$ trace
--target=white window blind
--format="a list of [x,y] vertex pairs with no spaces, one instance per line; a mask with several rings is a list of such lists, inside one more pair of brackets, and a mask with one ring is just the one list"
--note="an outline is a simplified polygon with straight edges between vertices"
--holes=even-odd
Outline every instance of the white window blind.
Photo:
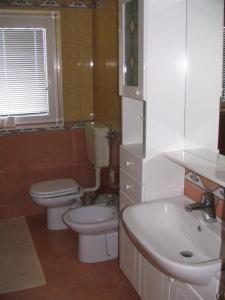
[[16,116],[37,115],[41,114],[44,115],[49,113],[48,90],[48,81],[46,65],[46,38],[45,29],[31,28],[0,28],[0,101],[0,116]]
[[56,19],[54,14],[38,13],[31,14],[25,13],[21,14],[15,13],[0,13],[0,120],[9,117],[13,117],[17,125],[52,123],[58,123],[62,121],[59,87],[59,60],[57,48]]

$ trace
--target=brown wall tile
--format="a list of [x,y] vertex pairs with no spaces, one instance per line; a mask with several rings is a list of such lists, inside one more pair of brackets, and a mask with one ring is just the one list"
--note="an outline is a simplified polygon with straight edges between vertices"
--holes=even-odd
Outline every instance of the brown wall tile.
[[64,113],[64,117],[65,121],[73,121],[90,119],[90,116],[93,112],[93,75],[92,60],[93,62],[92,53],[92,9],[61,9],[62,52],[62,59],[63,91]]
[[118,83],[119,85],[118,70],[118,2],[113,0],[107,0],[104,4],[93,10],[93,56],[94,62],[93,85],[93,97],[95,119],[108,125],[113,128],[120,129],[120,115],[121,113],[119,91]]
[[74,178],[77,182],[83,186],[93,186],[94,182],[94,169],[92,165],[87,159],[85,141],[84,129],[78,129],[74,130],[48,131],[42,132],[24,133],[0,137],[0,204],[0,217],[7,217],[23,215],[29,215],[41,213],[47,209],[34,204],[29,195],[30,186],[34,183],[47,180],[70,177]]
[[222,219],[225,220],[225,205],[224,201],[222,201],[218,199],[217,198],[217,203],[216,210],[217,216]]
[[210,190],[211,191],[215,191],[219,186],[217,183],[213,182],[210,180],[202,176],[200,176],[202,182],[206,189]]
[[[195,184],[190,182],[187,180],[185,180],[184,189],[184,194],[189,197],[194,201],[196,202],[200,202],[202,200],[202,196],[205,190],[207,189],[213,192],[220,186],[217,183],[213,182],[206,178],[202,176],[200,176],[200,178],[204,186],[204,189],[203,189],[199,187]],[[225,219],[225,205],[224,201],[216,197],[216,211],[217,217],[222,218],[224,221]],[[186,175],[187,173],[187,169],[185,173]]]
[[186,180],[185,179],[184,190],[184,194],[192,199],[193,198],[194,190],[194,185],[188,181]]

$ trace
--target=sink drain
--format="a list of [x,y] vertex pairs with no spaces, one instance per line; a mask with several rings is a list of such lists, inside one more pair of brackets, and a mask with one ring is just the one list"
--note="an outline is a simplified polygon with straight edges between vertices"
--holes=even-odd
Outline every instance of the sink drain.
[[183,250],[179,252],[181,256],[188,258],[193,257],[194,254],[190,251],[186,250]]

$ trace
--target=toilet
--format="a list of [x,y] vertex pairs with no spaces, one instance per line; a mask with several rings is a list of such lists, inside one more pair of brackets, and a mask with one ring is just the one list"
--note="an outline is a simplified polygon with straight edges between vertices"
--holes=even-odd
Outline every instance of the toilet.
[[39,205],[47,207],[47,228],[51,230],[56,230],[69,228],[65,224],[62,219],[62,215],[69,209],[73,207],[80,207],[82,206],[80,197],[84,194],[83,190],[75,180],[71,178],[62,178],[64,179],[59,179],[39,182],[31,186],[29,194],[34,202]]
[[69,208],[82,206],[81,198],[85,192],[97,191],[100,186],[101,168],[109,166],[109,146],[106,137],[109,128],[100,123],[91,122],[86,124],[85,131],[85,136],[88,160],[95,166],[96,185],[94,187],[86,188],[81,188],[75,180],[71,178],[65,178],[40,182],[31,186],[29,194],[34,202],[39,205],[47,207],[47,225],[48,229],[53,230],[65,229],[67,227],[63,221],[62,216]]
[[91,122],[85,125],[85,135],[88,160],[95,166],[95,187],[81,188],[77,182],[70,178],[65,178],[40,182],[31,186],[30,191],[30,195],[35,203],[47,207],[47,225],[48,229],[55,230],[69,228],[78,233],[78,256],[80,261],[90,263],[104,261],[116,258],[118,255],[118,215],[117,208],[109,205],[98,205],[82,206],[80,198],[85,192],[91,192],[96,191],[100,188],[101,168],[109,166],[109,146],[106,137],[109,128],[99,123]]
[[89,263],[105,261],[113,259],[118,257],[118,212],[116,208],[111,206],[95,205],[90,205],[77,208],[70,209],[64,213],[63,218],[64,222],[70,229],[78,233],[78,259],[82,262]]

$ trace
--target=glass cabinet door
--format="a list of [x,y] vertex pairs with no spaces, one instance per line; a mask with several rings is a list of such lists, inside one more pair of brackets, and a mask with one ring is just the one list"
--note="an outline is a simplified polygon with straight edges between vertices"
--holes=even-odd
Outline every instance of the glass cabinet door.
[[124,81],[125,85],[132,86],[138,86],[138,0],[129,0],[123,5],[125,6],[124,13],[124,23],[125,21],[124,28],[124,56],[125,54],[124,61],[125,72],[124,75]]
[[124,96],[140,100],[144,100],[143,95],[143,30],[143,0],[121,0],[120,3],[120,92],[121,96]]

